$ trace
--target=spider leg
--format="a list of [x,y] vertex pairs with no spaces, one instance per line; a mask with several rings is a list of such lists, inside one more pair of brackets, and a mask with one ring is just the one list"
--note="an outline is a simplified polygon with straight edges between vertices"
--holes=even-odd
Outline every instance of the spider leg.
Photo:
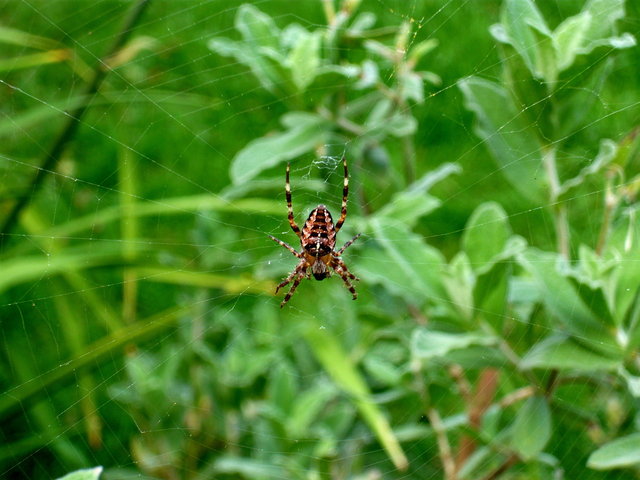
[[339,259],[334,257],[330,265],[342,279],[345,285],[352,295],[353,300],[357,300],[357,293],[349,279],[359,280],[356,276],[351,273],[343,262]]
[[355,235],[352,239],[345,243],[345,245],[337,251],[334,255],[338,257],[350,246],[362,235],[362,233],[358,233],[360,234]]
[[332,267],[338,273],[342,276],[343,274],[354,280],[359,281],[360,279],[350,272],[346,264],[339,258],[334,257],[332,260]]
[[293,278],[297,276],[304,276],[307,269],[307,262],[303,259],[289,275],[276,287],[275,293],[277,294],[280,288],[285,286],[290,283]]
[[[297,273],[297,275],[290,289],[284,298],[280,305],[280,308],[283,308],[285,304],[289,301],[298,286],[302,280],[306,276],[305,273],[306,268]],[[294,271],[291,276],[295,275],[296,272]]]
[[301,237],[301,232],[294,219],[294,215],[293,211],[292,202],[290,182],[290,165],[291,164],[287,163],[286,173],[286,177],[285,190],[288,212],[288,220],[292,229],[300,239]]
[[347,165],[345,156],[343,156],[342,160],[344,168],[343,193],[342,203],[341,210],[341,215],[335,226],[336,235],[344,223],[347,213],[347,208],[348,188],[349,182]]
[[288,244],[278,239],[271,235],[267,235],[274,241],[288,250],[294,255],[299,258],[302,258],[303,256],[302,254],[298,252],[292,247]]

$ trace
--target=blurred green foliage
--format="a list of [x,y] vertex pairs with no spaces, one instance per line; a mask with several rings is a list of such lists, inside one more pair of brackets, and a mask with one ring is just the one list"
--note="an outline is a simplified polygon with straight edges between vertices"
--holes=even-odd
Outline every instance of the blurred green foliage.
[[[637,478],[640,474],[639,413],[640,283],[637,196],[640,185],[638,119],[638,4],[619,0],[442,2],[279,1],[246,3],[152,1],[127,44],[103,59],[130,5],[110,0],[89,3],[70,0],[38,6],[5,2],[2,11],[0,213],[6,214],[24,195],[29,199],[16,227],[0,236],[0,303],[2,338],[0,473],[8,478],[56,478],[97,478],[104,466],[102,478],[209,479],[316,479],[415,478],[478,479]],[[343,240],[360,231],[365,235],[345,253],[345,261],[360,278],[356,303],[336,278],[319,284],[306,280],[283,310],[273,294],[276,282],[293,268],[294,260],[266,237],[287,228],[284,194],[284,163],[291,162],[296,219],[316,204],[340,205],[342,154],[347,156],[351,173],[349,209]],[[31,183],[71,110],[88,105],[79,127],[40,192]],[[96,68],[108,69],[97,96],[85,92]]]

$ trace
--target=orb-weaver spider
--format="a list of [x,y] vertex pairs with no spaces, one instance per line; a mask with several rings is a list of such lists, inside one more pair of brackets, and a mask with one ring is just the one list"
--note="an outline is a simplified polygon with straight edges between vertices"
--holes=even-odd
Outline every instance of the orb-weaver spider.
[[348,172],[346,158],[342,157],[342,161],[344,168],[343,195],[341,213],[339,220],[334,226],[331,214],[325,205],[318,205],[310,214],[301,231],[295,222],[291,199],[290,176],[290,165],[287,163],[285,190],[288,213],[288,220],[292,229],[300,239],[302,250],[298,252],[288,244],[270,235],[268,236],[301,260],[294,270],[277,286],[276,291],[293,281],[292,285],[280,306],[283,307],[290,299],[303,278],[310,278],[311,272],[316,280],[323,280],[331,275],[331,270],[335,271],[342,279],[348,289],[352,294],[354,301],[358,296],[350,280],[360,280],[351,272],[339,256],[362,234],[357,234],[341,248],[335,252],[336,236],[343,225],[347,216],[348,180]]

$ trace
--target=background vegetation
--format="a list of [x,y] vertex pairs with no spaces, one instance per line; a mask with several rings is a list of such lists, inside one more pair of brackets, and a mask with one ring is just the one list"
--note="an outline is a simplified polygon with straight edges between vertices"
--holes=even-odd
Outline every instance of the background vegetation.
[[[2,369],[0,471],[5,478],[53,478],[74,470],[100,466],[106,479],[304,478],[607,479],[640,477],[639,374],[640,316],[637,194],[640,187],[637,124],[640,94],[638,4],[613,0],[534,2],[530,0],[467,2],[421,1],[196,2],[69,1],[1,3],[0,223],[0,305]],[[295,258],[267,238],[270,233],[295,245],[284,207],[284,166],[289,160],[298,223],[319,202],[339,211],[342,154],[348,158],[351,174],[349,215],[339,243],[362,231],[364,236],[343,255],[346,263],[361,278],[355,303],[337,277],[324,282],[304,281],[283,310],[272,290],[295,265]],[[95,467],[68,478],[97,478],[102,471]]]

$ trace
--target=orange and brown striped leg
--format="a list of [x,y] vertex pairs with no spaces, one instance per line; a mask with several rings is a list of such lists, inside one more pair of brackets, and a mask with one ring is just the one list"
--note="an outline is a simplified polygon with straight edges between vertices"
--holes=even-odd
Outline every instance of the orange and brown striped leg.
[[282,241],[271,235],[267,235],[274,241],[288,250],[294,255],[299,258],[303,258],[303,255],[295,250],[295,249],[285,242]]
[[355,289],[351,283],[349,279],[359,280],[356,276],[349,272],[345,264],[340,260],[334,258],[334,262],[332,262],[331,266],[342,279],[348,289],[352,294],[353,301],[357,299],[357,293]]
[[[360,279],[350,272],[346,264],[339,258],[334,257],[332,261],[332,268],[338,272],[341,276],[344,272],[345,275],[354,280],[359,281]],[[341,274],[338,270],[339,268],[342,273]]]
[[292,206],[292,202],[290,182],[290,164],[287,162],[286,175],[285,192],[288,211],[288,220],[292,229],[300,239],[301,237],[301,232],[294,219],[294,215]]
[[342,156],[342,160],[344,168],[343,193],[342,203],[341,208],[341,215],[335,226],[336,234],[338,232],[344,223],[347,215],[347,208],[348,188],[349,182],[348,171],[347,167],[346,156]]
[[280,305],[280,308],[283,308],[284,306],[290,299],[293,295],[296,289],[302,280],[306,276],[305,272],[307,268],[299,269],[302,264],[294,270],[290,276],[286,279],[286,283],[284,282],[278,287],[283,286],[287,283],[295,276],[295,279],[290,289],[284,298]]
[[307,266],[307,262],[303,259],[289,275],[276,287],[275,293],[277,294],[280,288],[285,286],[290,283],[293,278],[297,276],[303,276]]
[[362,233],[358,233],[360,234],[355,235],[352,239],[345,243],[345,245],[337,251],[334,255],[338,257],[350,246],[362,235]]

